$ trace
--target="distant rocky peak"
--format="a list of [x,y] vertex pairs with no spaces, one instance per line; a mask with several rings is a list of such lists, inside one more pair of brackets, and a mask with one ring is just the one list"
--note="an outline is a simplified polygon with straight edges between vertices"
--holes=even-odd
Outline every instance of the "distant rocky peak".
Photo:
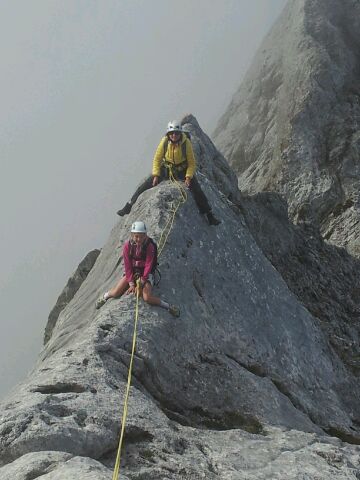
[[360,256],[359,236],[360,232],[359,200],[360,172],[359,162],[360,142],[360,2],[355,0],[291,0],[262,44],[245,78],[219,122],[214,134],[215,143],[237,173],[240,189],[248,193],[264,191],[275,191],[284,195],[289,205],[289,213],[295,222],[313,222],[318,225],[324,238],[337,245],[344,246],[354,255]]

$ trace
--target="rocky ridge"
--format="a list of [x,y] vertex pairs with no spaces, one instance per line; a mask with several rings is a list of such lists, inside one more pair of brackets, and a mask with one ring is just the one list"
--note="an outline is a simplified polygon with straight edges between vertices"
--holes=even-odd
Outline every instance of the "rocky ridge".
[[215,143],[237,173],[240,190],[250,194],[266,191],[278,192],[286,198],[292,220],[296,222],[313,222],[319,228],[323,238],[336,245],[346,247],[352,255],[360,257],[360,201],[359,197],[360,177],[359,159],[360,155],[360,3],[356,0],[289,0],[282,14],[260,47],[251,67],[214,132]]
[[[359,308],[359,298],[355,295],[345,298],[346,308],[340,310],[341,299],[335,298],[329,307],[327,328],[312,309],[315,302],[303,286],[299,289],[291,275],[285,275],[279,244],[295,274],[303,272],[298,264],[297,247],[303,245],[305,260],[306,241],[312,246],[310,253],[317,261],[310,273],[315,286],[316,278],[329,283],[332,272],[331,257],[320,237],[288,222],[285,205],[277,197],[259,196],[253,199],[241,196],[237,188],[236,176],[190,114],[184,121],[184,128],[190,130],[200,169],[199,179],[222,225],[210,228],[197,211],[191,195],[179,211],[166,247],[160,259],[162,278],[159,290],[162,297],[181,304],[182,316],[175,320],[165,311],[141,304],[140,323],[126,432],[122,478],[132,480],[149,479],[311,479],[357,479],[360,474],[360,391],[355,349],[342,356],[341,345],[333,345],[337,316],[341,312],[340,328],[347,327],[348,340],[356,342],[359,333],[347,308]],[[129,361],[134,313],[134,298],[111,299],[99,312],[94,309],[95,299],[116,281],[121,271],[115,267],[131,223],[137,219],[145,219],[152,236],[158,241],[178,193],[177,188],[165,182],[141,195],[130,213],[115,226],[94,265],[71,300],[60,313],[34,370],[0,406],[0,475],[3,480],[110,478],[120,429],[120,421]],[[342,252],[336,257],[356,282],[358,271],[354,259]],[[283,234],[268,239],[268,222],[272,218]]]
[[100,252],[98,249],[94,249],[86,255],[68,281],[51,312],[50,312],[44,334],[44,343],[47,343],[51,336],[54,327],[61,312],[67,305],[70,302],[81,285],[86,278],[93,266]]

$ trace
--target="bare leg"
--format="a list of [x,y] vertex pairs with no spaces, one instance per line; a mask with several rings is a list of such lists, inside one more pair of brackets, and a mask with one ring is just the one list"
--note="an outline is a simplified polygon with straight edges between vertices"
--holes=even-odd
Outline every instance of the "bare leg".
[[151,305],[155,305],[164,308],[169,311],[169,313],[175,317],[179,317],[180,313],[180,309],[177,306],[173,305],[169,305],[167,302],[163,301],[158,297],[153,296],[152,293],[152,287],[151,285],[148,281],[144,286],[142,292],[143,297],[144,301]]
[[110,290],[109,291],[107,297],[110,298],[117,298],[123,295],[125,292],[129,287],[129,285],[127,281],[125,276],[123,276],[116,285],[115,287]]
[[[145,302],[151,305],[158,306],[165,309],[169,311],[170,314],[176,317],[180,316],[180,311],[178,307],[174,305],[170,305],[166,302],[162,300],[158,297],[152,296],[152,286],[148,281],[144,286],[142,290],[142,296]],[[129,285],[124,275],[114,288],[107,292],[103,296],[99,298],[95,305],[96,309],[101,308],[106,302],[110,298],[117,298],[124,294],[129,288]]]
[[142,294],[144,301],[152,305],[160,306],[161,302],[161,299],[152,295],[152,287],[150,283],[148,281],[144,286],[142,290]]
[[99,309],[106,303],[109,298],[115,298],[119,297],[125,293],[125,292],[129,287],[129,285],[127,281],[125,276],[123,276],[120,280],[116,285],[116,286],[107,292],[98,299],[95,304],[95,309]]

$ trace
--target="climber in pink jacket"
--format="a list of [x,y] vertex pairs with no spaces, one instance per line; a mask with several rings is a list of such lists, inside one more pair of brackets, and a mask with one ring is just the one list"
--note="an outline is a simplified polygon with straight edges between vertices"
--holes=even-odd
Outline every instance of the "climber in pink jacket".
[[157,246],[150,237],[146,237],[143,243],[138,244],[131,239],[126,242],[123,249],[123,257],[126,281],[131,286],[135,286],[135,280],[134,278],[137,273],[140,277],[141,285],[144,286],[148,282],[153,283],[153,276],[157,261]]
[[137,289],[136,281],[139,279],[142,296],[145,302],[157,306],[167,309],[173,316],[178,317],[180,314],[179,308],[164,301],[159,298],[152,295],[152,288],[154,284],[154,274],[157,264],[157,248],[156,244],[151,238],[147,236],[147,231],[145,223],[141,221],[137,221],[132,224],[131,233],[131,239],[124,243],[123,252],[123,257],[125,273],[114,288],[104,293],[97,301],[95,305],[97,309],[101,308],[109,298],[116,298],[121,297],[124,293],[129,294],[135,294]]

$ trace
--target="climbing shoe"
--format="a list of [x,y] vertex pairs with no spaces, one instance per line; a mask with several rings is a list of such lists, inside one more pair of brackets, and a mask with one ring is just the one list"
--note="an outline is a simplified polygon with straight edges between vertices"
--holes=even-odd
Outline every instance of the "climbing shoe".
[[130,213],[132,205],[128,202],[123,208],[118,211],[117,210],[117,215],[122,216],[126,215],[126,214]]
[[95,306],[96,309],[99,309],[106,303],[107,299],[106,300],[103,296],[101,297],[96,301]]
[[179,307],[178,307],[174,305],[170,305],[168,310],[171,315],[175,317],[179,317],[180,315],[180,311]]
[[208,212],[206,215],[209,225],[213,225],[215,226],[220,224],[222,222],[216,218],[213,214],[212,212]]

